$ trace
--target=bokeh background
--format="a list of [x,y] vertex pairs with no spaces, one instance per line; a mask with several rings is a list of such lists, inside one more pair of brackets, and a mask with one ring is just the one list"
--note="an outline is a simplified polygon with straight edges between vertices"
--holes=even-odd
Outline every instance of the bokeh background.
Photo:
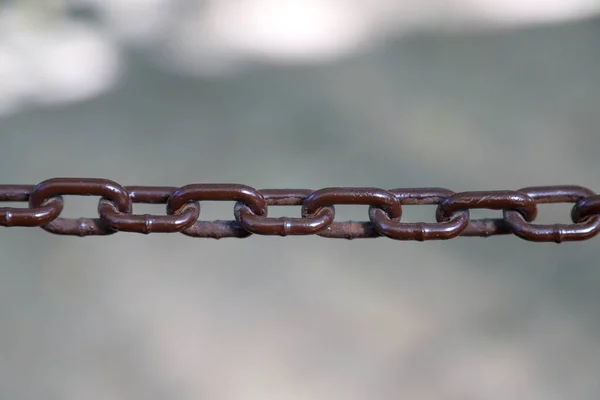
[[[214,182],[244,183],[258,188],[352,186],[391,188],[440,186],[455,190],[517,189],[529,185],[580,184],[599,191],[600,101],[600,2],[595,0],[458,0],[454,1],[390,0],[11,0],[0,2],[0,182],[34,184],[54,176],[105,177],[126,185],[178,185]],[[600,252],[596,240],[558,245],[529,243],[513,237],[418,243],[396,242],[388,239],[341,241],[312,237],[205,240],[176,235],[118,234],[101,238],[54,237],[40,229],[0,228],[0,399],[283,399],[597,399],[600,394],[600,267]],[[74,217],[95,215],[97,199],[66,197],[65,214]],[[569,205],[541,206],[539,222],[569,222]],[[203,218],[229,219],[233,204],[209,203],[203,206]],[[406,220],[433,220],[433,207],[406,207]],[[365,207],[338,207],[338,219],[365,220]],[[138,206],[136,212],[165,212],[160,207]],[[471,215],[492,217],[499,213],[484,211]]]

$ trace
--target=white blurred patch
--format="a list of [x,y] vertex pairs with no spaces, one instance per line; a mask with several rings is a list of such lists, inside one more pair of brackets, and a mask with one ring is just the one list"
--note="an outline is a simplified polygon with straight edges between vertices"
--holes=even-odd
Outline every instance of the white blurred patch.
[[109,41],[98,31],[87,26],[66,21],[58,23],[47,22],[41,23],[28,23],[18,15],[7,13],[0,15],[0,114],[15,110],[19,105],[27,103],[61,103],[79,101],[92,98],[106,91],[116,83],[120,69],[120,62],[116,46]]
[[330,62],[358,51],[368,45],[389,37],[398,37],[416,30],[442,30],[447,27],[462,29],[491,29],[519,25],[553,23],[585,17],[600,12],[599,0],[509,0],[505,1],[483,0],[456,0],[451,2],[414,0],[393,1],[388,0],[207,0],[185,8],[184,14],[174,17],[175,23],[171,24],[163,43],[170,55],[169,60],[184,70],[202,74],[205,66],[214,73],[210,66],[250,60],[280,63],[317,63]]
[[348,7],[344,1],[336,0],[325,1],[319,0],[258,0],[251,2],[226,0],[215,2],[208,10],[206,18],[213,35],[213,40],[221,41],[224,45],[243,53],[278,59],[304,59],[327,58],[352,51],[368,36],[367,28],[369,21],[359,13],[360,7]]
[[[49,0],[45,2],[20,3],[16,1],[0,6],[0,114],[16,110],[23,104],[39,102],[48,103],[83,100],[93,97],[111,88],[117,80],[120,63],[118,55],[121,47],[133,44],[141,44],[150,49],[161,65],[189,74],[200,75],[215,75],[232,73],[248,63],[311,64],[332,62],[387,38],[398,37],[416,30],[471,29],[486,29],[566,21],[590,16],[600,12],[600,0],[455,0],[448,2],[436,0],[183,0]],[[102,30],[89,22],[76,24],[68,17],[69,6],[89,7],[98,17]]]
[[600,8],[600,2],[597,0],[574,0],[570,1],[560,0],[504,0],[500,1],[480,0],[461,0],[465,11],[477,18],[484,19],[488,19],[498,24],[514,25],[517,24],[529,24],[562,22],[577,19],[584,18],[598,12]]

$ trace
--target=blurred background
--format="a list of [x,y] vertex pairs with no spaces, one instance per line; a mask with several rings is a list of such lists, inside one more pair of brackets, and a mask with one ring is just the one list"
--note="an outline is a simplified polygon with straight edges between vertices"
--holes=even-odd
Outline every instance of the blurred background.
[[[34,184],[52,177],[103,177],[128,185],[183,185],[191,183],[243,183],[257,188],[351,186],[391,188],[441,186],[457,191],[511,189],[534,185],[580,184],[599,192],[600,60],[600,1],[594,0],[203,0],[0,0],[0,183]],[[207,240],[175,235],[118,234],[101,238],[58,237],[38,229],[0,228],[0,399],[292,399],[597,399],[599,395],[600,341],[600,252],[596,240],[558,245],[529,243],[513,237],[409,243],[386,239],[341,241],[310,237]],[[66,197],[66,216],[96,216],[97,198]],[[540,207],[540,223],[569,222],[570,204]],[[203,219],[229,219],[233,204],[206,203]],[[434,221],[434,207],[405,207],[406,221]],[[338,220],[366,220],[366,206],[338,208]],[[133,211],[163,213],[162,207],[138,206]],[[298,216],[299,209],[276,209],[276,215]],[[484,211],[471,215],[493,217],[501,213]]]

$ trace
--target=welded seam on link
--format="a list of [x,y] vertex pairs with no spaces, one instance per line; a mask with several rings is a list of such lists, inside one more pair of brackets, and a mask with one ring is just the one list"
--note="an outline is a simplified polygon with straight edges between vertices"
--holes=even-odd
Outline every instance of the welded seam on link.
[[[23,202],[25,207],[0,207],[0,227],[40,227],[53,234],[79,236],[108,235],[121,231],[145,234],[154,233],[181,233],[188,236],[220,239],[228,237],[244,238],[253,235],[282,236],[318,235],[323,237],[352,239],[386,237],[397,240],[429,241],[469,236],[485,237],[512,234],[525,240],[536,242],[555,242],[587,240],[600,234],[600,196],[587,188],[571,185],[530,187],[512,191],[485,191],[455,192],[441,188],[420,188],[390,189],[347,187],[333,187],[316,190],[304,189],[255,189],[249,186],[236,184],[193,184],[180,187],[148,186],[123,186],[113,181],[93,178],[53,178],[36,185],[0,185],[0,202]],[[96,216],[89,218],[62,218],[65,196],[99,196]],[[549,203],[574,203],[571,213],[572,224],[536,224],[537,205]],[[206,201],[229,201],[233,203],[233,218],[226,220],[206,221],[201,218],[201,203]],[[435,222],[402,222],[402,213],[404,205],[436,205]],[[368,207],[367,218],[363,221],[335,221],[337,205],[362,205]],[[133,213],[133,204],[164,204],[166,211],[161,215]],[[470,219],[470,209],[501,210],[503,218]],[[269,209],[277,206],[295,207],[300,216],[269,217]]]

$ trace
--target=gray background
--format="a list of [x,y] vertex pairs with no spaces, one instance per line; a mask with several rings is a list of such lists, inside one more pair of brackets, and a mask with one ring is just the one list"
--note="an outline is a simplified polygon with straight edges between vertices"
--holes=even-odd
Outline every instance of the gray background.
[[[594,399],[598,397],[600,251],[596,240],[561,245],[529,243],[513,237],[412,243],[378,240],[337,241],[314,237],[202,240],[176,235],[118,234],[103,238],[56,237],[38,229],[0,228],[0,397],[8,399],[476,399]],[[599,24],[587,22],[491,34],[420,35],[376,48],[337,63],[311,67],[255,66],[235,75],[211,79],[184,77],[161,70],[139,51],[127,52],[128,74],[117,89],[90,101],[62,106],[29,108],[0,120],[0,183],[34,183],[57,176],[105,177],[123,184],[176,185],[206,182],[242,183],[259,188],[283,187],[372,186],[385,188],[439,186],[455,190],[516,189],[527,185],[578,184],[600,191],[598,148],[600,75]],[[66,216],[94,216],[96,199],[66,198]],[[540,222],[568,222],[570,205],[540,207]],[[229,218],[232,204],[209,203],[203,209],[205,218]],[[408,220],[433,220],[433,207],[407,207]],[[339,207],[339,219],[366,219],[365,207]],[[137,212],[162,212],[161,207],[138,207]],[[490,210],[473,216],[499,216]]]

